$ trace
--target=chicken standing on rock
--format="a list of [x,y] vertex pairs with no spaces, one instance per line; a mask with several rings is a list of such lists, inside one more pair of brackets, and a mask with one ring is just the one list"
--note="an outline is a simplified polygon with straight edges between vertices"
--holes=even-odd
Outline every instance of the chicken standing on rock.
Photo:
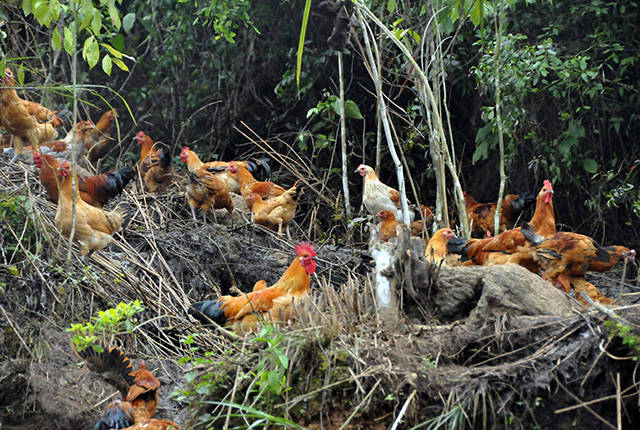
[[123,352],[116,348],[103,348],[99,353],[90,348],[78,352],[72,343],[73,350],[80,359],[84,360],[88,368],[93,371],[102,374],[106,381],[120,391],[121,399],[112,402],[106,407],[106,411],[94,427],[94,430],[123,429],[170,430],[179,430],[178,425],[171,421],[154,418],[159,400],[158,391],[160,387],[160,381],[148,370],[143,361],[136,370],[132,370],[132,365],[129,359]]
[[[116,207],[114,211],[108,212],[90,205],[82,200],[78,186],[79,181],[76,177],[75,185],[76,189],[76,221],[74,240],[80,248],[81,254],[85,255],[93,251],[105,248],[113,240],[113,235],[125,228],[130,218],[130,214],[123,210]],[[56,226],[65,237],[70,237],[73,225],[72,214],[73,207],[72,190],[72,176],[71,165],[65,161],[58,169],[58,173],[61,184],[55,220]]]
[[444,260],[444,264],[449,266],[456,265],[457,261],[460,258],[450,253],[447,247],[447,244],[450,239],[454,237],[454,231],[447,227],[446,228],[442,228],[435,232],[429,241],[426,248],[425,255],[426,260],[433,263],[440,263],[440,261]]
[[295,317],[295,302],[306,298],[309,294],[310,288],[310,276],[316,270],[315,252],[312,245],[308,243],[300,243],[295,248],[296,257],[282,276],[274,285],[265,288],[266,282],[257,281],[254,291],[237,297],[223,296],[217,299],[193,303],[189,311],[196,318],[206,323],[208,318],[219,324],[232,325],[236,330],[244,332],[254,330],[259,319],[275,322],[283,322]]
[[54,126],[55,118],[55,114],[41,104],[22,99],[18,95],[16,89],[6,87],[15,87],[16,83],[12,72],[8,67],[4,72],[4,84],[0,92],[0,123],[13,135],[14,151],[14,158],[10,161],[13,161],[24,152],[24,144],[23,139],[26,139],[34,150],[39,151],[39,145],[44,142],[55,139],[58,134]]
[[[374,215],[383,209],[393,213],[396,219],[402,219],[402,214],[400,196],[398,191],[380,182],[374,170],[369,166],[362,164],[355,170],[364,178],[364,185],[363,202],[365,207],[370,214]],[[410,221],[413,221],[415,215],[411,211],[410,216]]]
[[385,210],[380,210],[376,215],[381,221],[379,225],[380,235],[380,241],[385,242],[389,241],[392,237],[397,237],[397,221],[393,213],[389,211]]
[[164,192],[170,183],[173,176],[171,165],[171,155],[167,150],[154,148],[155,145],[151,138],[141,131],[136,136],[136,140],[141,146],[140,158],[139,165],[140,173],[149,192]]
[[285,191],[284,188],[272,182],[260,182],[255,179],[248,169],[234,161],[230,161],[227,169],[233,179],[238,181],[240,193],[246,201],[249,194],[256,193],[265,200],[282,195]]

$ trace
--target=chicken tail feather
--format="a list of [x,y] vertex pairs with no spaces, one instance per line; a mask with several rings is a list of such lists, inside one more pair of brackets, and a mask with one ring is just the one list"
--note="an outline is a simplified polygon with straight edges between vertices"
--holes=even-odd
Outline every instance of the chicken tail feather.
[[72,342],[72,348],[75,353],[80,359],[85,361],[86,366],[93,371],[101,374],[106,381],[120,391],[125,397],[129,387],[134,384],[134,376],[131,374],[132,370],[132,365],[128,357],[120,350],[114,347],[109,348],[101,347],[100,353],[91,347],[78,351]]
[[131,405],[127,402],[117,401],[114,406],[109,407],[92,429],[97,430],[122,429],[127,428],[133,425],[135,421]]
[[221,325],[225,323],[227,319],[224,313],[224,303],[218,303],[218,300],[208,300],[206,301],[196,302],[191,305],[189,309],[190,314],[203,323],[208,323],[210,319]]
[[270,180],[272,173],[270,166],[268,163],[269,159],[265,157],[262,158],[252,159],[248,161],[248,165],[247,170],[255,175],[260,169],[263,173],[259,178],[264,181]]
[[447,243],[447,247],[450,252],[461,255],[466,256],[466,247],[468,240],[463,237],[453,236]]
[[528,207],[532,205],[536,202],[536,197],[537,197],[534,193],[526,192],[519,194],[519,198],[512,201],[511,204],[516,214],[518,214],[525,210]]
[[537,246],[541,244],[545,239],[542,237],[536,234],[533,228],[529,223],[526,224],[522,226],[520,231],[527,241],[531,242],[534,246]]

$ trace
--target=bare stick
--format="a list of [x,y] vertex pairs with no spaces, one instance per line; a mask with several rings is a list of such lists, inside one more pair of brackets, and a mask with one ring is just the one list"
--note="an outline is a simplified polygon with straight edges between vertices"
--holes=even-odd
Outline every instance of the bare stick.
[[351,219],[351,208],[349,198],[348,178],[347,155],[346,121],[345,108],[344,88],[343,65],[343,54],[339,50],[338,55],[339,89],[340,103],[340,125],[341,147],[342,173],[342,179],[344,199],[345,211],[347,219]]
[[500,96],[501,96],[499,59],[501,44],[501,37],[503,22],[503,13],[504,7],[501,8],[499,2],[495,5],[500,9],[495,17],[496,37],[496,45],[494,51],[495,81],[495,108],[500,156],[499,165],[500,181],[498,197],[496,209],[494,215],[494,235],[499,234],[500,222],[501,204],[504,193],[506,178],[504,168],[504,141],[500,107],[501,101]]

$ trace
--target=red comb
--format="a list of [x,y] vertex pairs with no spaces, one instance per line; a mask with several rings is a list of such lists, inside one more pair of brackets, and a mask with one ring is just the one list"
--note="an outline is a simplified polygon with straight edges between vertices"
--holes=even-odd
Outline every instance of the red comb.
[[298,257],[301,253],[306,252],[312,257],[316,255],[312,244],[310,243],[300,243],[293,249]]
[[550,188],[548,189],[552,190],[552,186],[551,182],[547,179],[546,178],[543,182],[543,186],[546,188]]

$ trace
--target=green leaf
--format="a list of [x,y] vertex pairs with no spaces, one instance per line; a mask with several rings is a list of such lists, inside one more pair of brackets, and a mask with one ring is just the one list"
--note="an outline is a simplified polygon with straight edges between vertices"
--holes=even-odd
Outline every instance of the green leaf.
[[102,27],[102,15],[100,11],[96,9],[94,13],[94,15],[91,22],[91,29],[95,35],[99,35]]
[[69,55],[73,55],[74,49],[75,48],[74,43],[74,37],[72,31],[68,28],[70,27],[64,27],[64,32],[63,45],[65,50]]
[[125,63],[121,60],[117,58],[112,58],[112,62],[119,68],[124,71],[126,71],[128,72],[129,70]]
[[594,160],[589,158],[583,160],[583,164],[584,168],[588,173],[593,174],[597,172],[598,168],[598,163]]
[[116,8],[114,3],[110,3],[108,9],[109,15],[111,19],[113,25],[117,30],[121,27],[121,23],[117,8]]
[[85,40],[82,54],[90,68],[91,69],[96,65],[99,59],[99,48],[94,36],[90,36],[89,38]]
[[122,20],[122,26],[125,32],[129,33],[131,30],[135,22],[136,17],[135,13],[131,12],[124,16]]
[[387,10],[391,13],[393,13],[395,11],[397,3],[396,0],[388,0],[387,3]]
[[54,28],[52,36],[51,43],[53,49],[58,51],[62,50],[62,38],[60,34],[60,32],[58,28]]
[[345,103],[345,114],[347,118],[358,119],[363,119],[363,117],[360,110],[356,103],[352,100],[347,100]]
[[304,47],[305,36],[309,18],[312,0],[306,0],[305,3],[305,9],[304,9],[300,35],[299,40],[297,57],[296,64],[296,79],[297,87],[300,88],[300,80],[302,63],[302,59]]
[[103,57],[102,64],[102,68],[105,73],[110,76],[112,68],[112,62],[111,58],[108,54]]
[[484,0],[475,0],[470,12],[470,18],[475,27],[481,24],[484,17]]
[[49,27],[51,23],[51,13],[47,3],[45,2],[38,3],[33,11],[34,16],[40,24]]
[[478,161],[482,159],[486,159],[488,155],[488,141],[484,141],[477,145],[477,146],[472,157],[472,164],[474,164]]
[[123,54],[119,51],[113,47],[106,43],[101,43],[100,45],[106,48],[112,56],[113,56],[120,59],[123,57]]
[[22,7],[25,17],[28,17],[32,12],[32,8],[33,0],[23,0],[22,3]]

